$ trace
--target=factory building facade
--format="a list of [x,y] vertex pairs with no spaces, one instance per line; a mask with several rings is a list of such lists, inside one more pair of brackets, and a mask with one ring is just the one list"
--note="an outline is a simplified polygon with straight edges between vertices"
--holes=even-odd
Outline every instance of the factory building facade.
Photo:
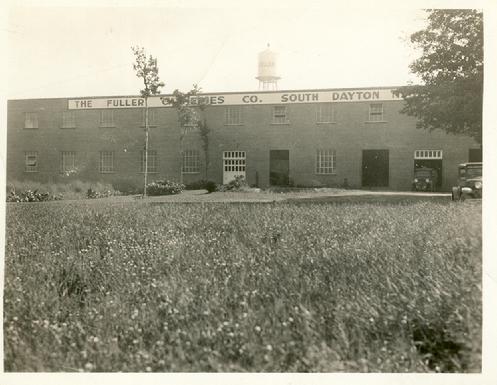
[[[377,88],[302,90],[203,94],[190,100],[191,106],[206,105],[198,112],[210,131],[205,135],[194,125],[179,126],[178,113],[170,104],[170,96],[164,95],[148,99],[150,131],[148,164],[149,180],[169,179],[188,183],[203,179],[224,183],[241,174],[250,185],[261,187],[276,186],[320,186],[394,190],[410,190],[415,169],[419,167],[436,168],[438,175],[438,190],[448,192],[457,179],[457,164],[469,161],[481,161],[481,147],[469,137],[448,134],[438,129],[431,131],[416,129],[416,119],[400,113],[404,102],[394,94],[394,88],[381,87]],[[30,180],[53,183],[78,179],[111,183],[133,183],[140,187],[143,180],[144,162],[144,100],[137,96],[13,100],[8,101],[7,147],[7,180]]]

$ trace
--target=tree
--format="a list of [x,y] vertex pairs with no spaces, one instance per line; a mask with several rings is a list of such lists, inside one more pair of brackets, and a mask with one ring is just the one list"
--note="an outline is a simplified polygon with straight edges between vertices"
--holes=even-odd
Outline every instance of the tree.
[[[201,117],[199,113],[204,111],[206,105],[201,97],[198,96],[202,89],[196,84],[194,84],[192,89],[185,94],[177,89],[173,92],[173,96],[169,101],[172,106],[176,109],[178,116],[178,120],[180,127],[180,146],[179,150],[182,158],[183,152],[183,140],[188,133],[193,130],[199,130],[200,135],[202,140],[202,144],[205,155],[206,169],[207,171],[208,159],[208,138],[209,130],[206,123],[205,117]],[[180,166],[180,182],[183,183],[182,163]],[[195,97],[195,103],[191,102]]]
[[144,89],[140,90],[140,94],[145,101],[145,105],[144,109],[145,113],[145,134],[144,157],[144,185],[143,196],[146,197],[147,193],[148,160],[149,144],[149,115],[148,98],[153,95],[158,95],[160,92],[160,88],[164,86],[164,83],[159,80],[158,71],[157,60],[150,55],[147,59],[144,48],[135,46],[131,48],[135,57],[135,63],[133,64],[133,68],[136,72],[136,76],[142,79],[144,84]]
[[396,92],[405,99],[405,105],[401,112],[418,118],[418,128],[431,129],[441,128],[449,133],[467,135],[473,138],[481,145],[482,141],[483,60],[483,14],[476,10],[445,9],[441,10],[428,10],[427,27],[411,35],[410,40],[416,46],[422,49],[422,55],[410,65],[410,71],[420,76],[424,84],[401,87]]

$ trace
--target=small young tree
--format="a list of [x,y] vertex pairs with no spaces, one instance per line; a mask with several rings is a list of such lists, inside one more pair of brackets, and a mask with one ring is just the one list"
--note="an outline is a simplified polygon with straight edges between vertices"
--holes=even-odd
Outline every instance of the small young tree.
[[[206,181],[208,179],[209,159],[208,155],[209,147],[209,137],[210,129],[208,128],[205,116],[203,116],[201,120],[199,122],[199,130],[202,142],[203,152],[204,150],[205,166],[205,177]],[[203,108],[200,109],[203,111]]]
[[153,95],[158,95],[160,92],[160,88],[164,86],[164,83],[159,80],[158,72],[157,59],[153,58],[150,54],[148,58],[143,47],[135,46],[131,48],[135,57],[135,63],[133,64],[133,68],[136,72],[136,76],[142,79],[144,84],[144,88],[140,90],[140,94],[145,101],[145,135],[144,158],[144,183],[143,196],[146,197],[147,193],[148,160],[149,144],[149,127],[148,114],[149,116],[148,98]]
[[[199,98],[197,98],[195,103],[191,103],[193,97],[197,97],[201,90],[195,83],[189,92],[184,93],[176,89],[173,93],[173,96],[170,101],[172,106],[177,110],[178,116],[178,120],[180,127],[180,155],[182,158],[183,146],[183,140],[189,131],[199,129],[202,140],[202,144],[206,158],[206,165],[207,163],[208,135],[209,131],[204,118],[203,120],[198,112],[205,110],[205,103]],[[183,183],[182,162],[180,168],[180,182]]]

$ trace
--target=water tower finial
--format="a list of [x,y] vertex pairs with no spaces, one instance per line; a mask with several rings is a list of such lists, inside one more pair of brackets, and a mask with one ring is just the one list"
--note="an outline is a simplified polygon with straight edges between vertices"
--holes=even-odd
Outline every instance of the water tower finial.
[[270,89],[277,90],[277,82],[280,78],[277,74],[276,68],[277,66],[277,53],[269,49],[270,45],[271,44],[267,43],[267,49],[259,53],[258,58],[258,76],[255,78],[259,80],[259,89],[267,90]]

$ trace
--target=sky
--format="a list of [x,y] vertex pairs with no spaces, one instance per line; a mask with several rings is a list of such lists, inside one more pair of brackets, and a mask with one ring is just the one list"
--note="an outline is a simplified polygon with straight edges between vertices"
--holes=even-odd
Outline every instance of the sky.
[[248,3],[191,2],[183,3],[167,1],[157,6],[25,6],[19,7],[12,3],[7,12],[7,98],[30,98],[123,95],[138,94],[141,85],[132,68],[133,58],[130,46],[138,45],[157,58],[160,78],[165,84],[162,93],[171,93],[175,88],[186,92],[196,83],[206,92],[256,91],[259,86],[257,79],[257,54],[269,45],[278,54],[277,69],[280,77],[278,89],[297,89],[388,86],[396,86],[419,81],[409,70],[408,66],[419,54],[409,42],[409,36],[425,25],[425,12],[418,9],[367,6],[358,2],[356,6],[338,7],[334,3],[292,2]]

